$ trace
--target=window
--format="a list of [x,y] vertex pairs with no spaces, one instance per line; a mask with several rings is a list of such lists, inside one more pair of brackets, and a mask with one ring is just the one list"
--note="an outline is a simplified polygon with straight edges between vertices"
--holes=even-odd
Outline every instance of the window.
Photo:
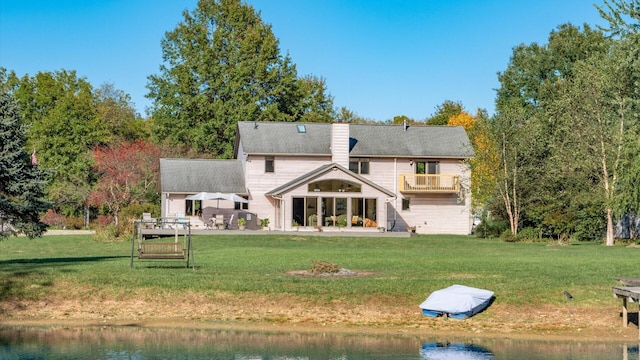
[[186,215],[193,216],[195,216],[201,213],[202,207],[202,201],[200,200],[185,200],[185,211]]
[[300,133],[306,133],[306,126],[303,124],[297,124],[297,132]]
[[410,198],[403,198],[402,201],[402,210],[409,210],[410,208]]
[[439,174],[439,162],[435,161],[431,161],[427,162],[416,162],[416,169],[415,173],[418,174]]
[[234,209],[237,210],[248,210],[248,203],[234,202]]
[[275,164],[274,163],[275,161],[273,156],[266,156],[265,159],[265,172],[268,173],[273,173],[274,171]]
[[369,159],[365,158],[351,158],[349,164],[349,170],[357,174],[369,174]]
[[361,192],[361,185],[357,183],[344,180],[334,179],[328,180],[322,180],[312,183],[308,184],[308,191],[311,192]]

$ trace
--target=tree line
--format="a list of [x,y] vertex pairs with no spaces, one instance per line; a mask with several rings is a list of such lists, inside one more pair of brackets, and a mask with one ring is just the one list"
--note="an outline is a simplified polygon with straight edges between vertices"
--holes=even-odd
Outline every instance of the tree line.
[[[153,102],[146,119],[137,114],[129,95],[106,83],[96,88],[73,71],[64,70],[20,76],[6,69],[0,69],[0,138],[3,144],[0,166],[0,219],[4,219],[2,235],[19,230],[35,237],[45,229],[43,222],[56,226],[86,226],[90,221],[121,230],[124,219],[145,212],[159,213],[158,164],[159,157],[231,158],[237,121],[280,121],[372,123],[344,107],[337,109],[322,77],[298,74],[290,56],[280,53],[278,40],[256,10],[240,0],[201,0],[192,11],[184,10],[183,20],[161,40],[163,60],[158,73],[148,76],[148,96]],[[483,220],[478,232],[513,239],[536,237],[603,239],[613,245],[613,225],[624,217],[636,216],[640,203],[640,151],[638,109],[640,90],[639,1],[611,0],[598,9],[610,27],[560,25],[550,33],[547,44],[521,44],[515,47],[506,69],[498,74],[495,115],[478,108],[473,115],[458,102],[447,100],[428,117],[420,121],[400,115],[386,121],[392,124],[463,126],[468,133],[477,156],[468,163],[473,172],[470,185],[475,213]],[[20,185],[32,188],[31,196],[19,196]],[[10,176],[23,171],[23,178]]]

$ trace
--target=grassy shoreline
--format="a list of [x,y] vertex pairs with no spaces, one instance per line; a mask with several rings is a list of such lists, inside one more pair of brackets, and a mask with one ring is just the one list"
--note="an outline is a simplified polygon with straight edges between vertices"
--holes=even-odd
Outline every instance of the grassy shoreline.
[[[194,236],[196,271],[183,268],[184,264],[171,261],[134,261],[134,269],[129,269],[130,242],[95,242],[89,235],[49,236],[38,239],[13,238],[0,243],[0,272],[2,279],[0,322],[6,325],[21,323],[73,324],[77,326],[97,324],[140,324],[144,326],[241,327],[333,331],[365,331],[414,334],[435,333],[477,336],[551,337],[624,341],[638,336],[634,324],[622,329],[618,301],[612,297],[611,286],[616,285],[614,278],[638,276],[635,260],[639,249],[621,246],[607,247],[592,242],[564,246],[549,246],[543,243],[516,244],[463,236],[420,236],[409,238],[375,238],[317,237],[294,234],[255,236]],[[424,318],[417,307],[430,292],[455,283],[489,289],[496,293],[496,301],[484,312],[464,321]],[[366,271],[368,276],[337,278],[294,277],[289,272],[309,268],[313,260],[324,260],[352,270]],[[572,301],[563,295],[565,289],[573,295]]]

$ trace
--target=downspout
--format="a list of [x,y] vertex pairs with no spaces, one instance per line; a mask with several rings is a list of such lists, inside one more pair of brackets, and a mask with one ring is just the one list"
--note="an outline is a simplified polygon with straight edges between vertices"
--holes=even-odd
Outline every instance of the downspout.
[[[387,231],[390,231],[394,229],[396,224],[397,218],[397,198],[398,186],[397,165],[397,158],[394,157],[394,194],[393,201],[394,199],[393,206],[393,222],[391,227],[392,228]],[[405,132],[406,130],[406,124],[405,126]]]

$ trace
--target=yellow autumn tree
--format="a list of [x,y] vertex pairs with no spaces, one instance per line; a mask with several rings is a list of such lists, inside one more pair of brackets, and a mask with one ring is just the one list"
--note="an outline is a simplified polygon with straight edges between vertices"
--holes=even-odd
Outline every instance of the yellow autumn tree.
[[[476,212],[485,205],[494,193],[496,185],[496,179],[495,172],[500,166],[496,145],[490,136],[489,130],[488,115],[484,111],[479,111],[475,117],[470,116],[456,116],[454,121],[460,121],[459,126],[463,126],[467,131],[475,153],[475,157],[471,159],[469,163],[471,170],[471,179],[472,205]],[[468,128],[463,124],[470,124],[472,125]],[[454,120],[453,116],[450,120]],[[452,121],[448,124],[451,125]]]
[[468,113],[463,111],[461,113],[451,116],[448,121],[448,126],[462,126],[468,134],[472,128],[476,121],[475,117]]

